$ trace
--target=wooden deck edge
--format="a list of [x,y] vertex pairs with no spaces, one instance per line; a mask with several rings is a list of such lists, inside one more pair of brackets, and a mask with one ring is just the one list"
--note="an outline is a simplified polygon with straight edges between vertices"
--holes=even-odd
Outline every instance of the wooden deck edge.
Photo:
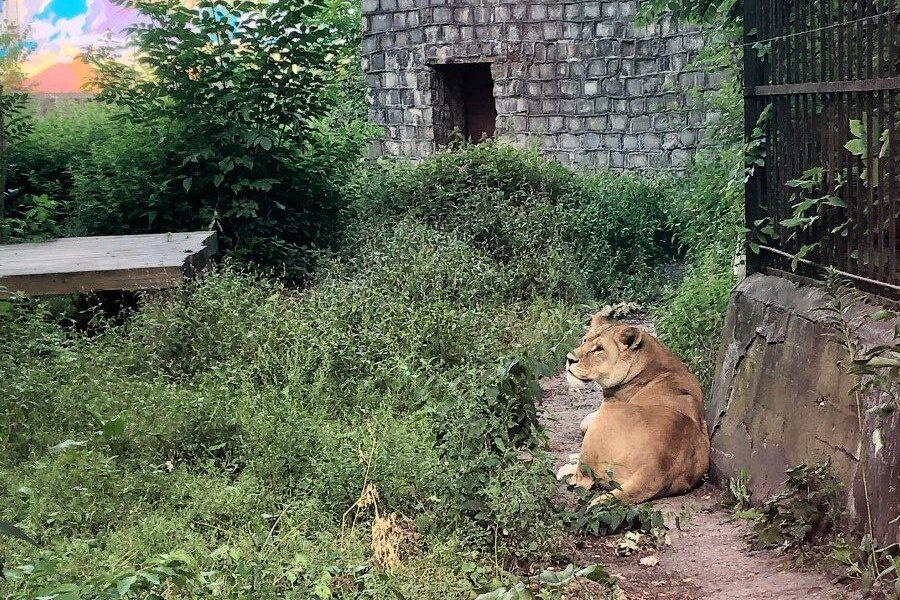
[[203,249],[195,254],[187,255],[183,263],[182,268],[183,277],[188,278],[193,278],[199,275],[209,267],[212,257],[218,253],[218,235],[214,232],[210,232],[209,236],[203,241]]
[[216,232],[210,232],[202,242],[202,250],[186,255],[181,266],[146,267],[135,269],[114,269],[77,272],[43,273],[0,277],[0,299],[21,293],[29,296],[40,296],[85,293],[100,291],[122,290],[127,291],[165,289],[178,286],[187,279],[196,277],[210,267],[212,258],[218,251],[217,236]]
[[21,293],[30,296],[56,295],[99,291],[120,290],[161,289],[175,287],[185,279],[182,269],[177,267],[158,267],[138,270],[130,269],[82,272],[78,273],[59,273],[13,276],[0,278],[0,293],[0,297]]

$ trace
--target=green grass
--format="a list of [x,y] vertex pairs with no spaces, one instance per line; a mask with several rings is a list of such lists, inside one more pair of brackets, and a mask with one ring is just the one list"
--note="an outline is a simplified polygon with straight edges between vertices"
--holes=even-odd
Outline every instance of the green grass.
[[[21,306],[3,324],[2,411],[1,520],[15,523],[39,541],[40,551],[12,538],[0,538],[0,552],[9,575],[0,585],[5,598],[50,594],[56,585],[77,584],[85,598],[106,597],[103,586],[127,581],[130,572],[174,559],[185,572],[176,597],[204,597],[219,590],[229,597],[294,594],[305,598],[326,580],[342,582],[361,565],[368,569],[372,506],[355,513],[354,504],[367,483],[378,487],[380,513],[397,512],[420,541],[397,577],[363,577],[371,594],[389,584],[416,596],[423,576],[435,587],[431,597],[464,596],[469,585],[459,571],[460,555],[494,556],[502,565],[547,556],[560,529],[553,504],[554,486],[547,459],[541,452],[534,411],[535,376],[543,363],[556,364],[572,329],[572,311],[549,297],[510,303],[503,269],[466,243],[406,221],[383,240],[365,244],[356,260],[329,268],[315,288],[296,294],[268,280],[223,269],[191,289],[150,297],[124,327],[111,326],[93,337],[61,330],[35,307]],[[516,452],[524,447],[534,450],[524,463]],[[356,526],[341,525],[347,510]]]
[[[56,598],[466,598],[497,583],[505,568],[528,574],[553,561],[570,516],[555,501],[556,489],[535,404],[538,377],[555,369],[580,332],[579,321],[588,307],[618,299],[658,300],[664,267],[677,258],[679,242],[695,266],[669,301],[661,326],[677,352],[701,369],[709,350],[693,342],[711,339],[728,283],[720,253],[708,263],[698,259],[712,252],[684,241],[702,234],[692,217],[705,210],[683,180],[578,174],[506,146],[483,144],[437,155],[419,165],[383,164],[365,170],[344,188],[343,236],[332,263],[323,258],[313,286],[289,290],[277,280],[227,264],[185,289],[150,295],[121,323],[105,322],[98,312],[84,332],[58,325],[51,303],[21,302],[0,305],[0,407],[0,522],[15,524],[39,544],[0,534],[0,595],[16,600],[41,596]],[[372,549],[374,518],[393,515],[403,532],[394,532],[402,566],[391,569],[378,565]],[[358,500],[370,485],[377,491],[377,502]]]

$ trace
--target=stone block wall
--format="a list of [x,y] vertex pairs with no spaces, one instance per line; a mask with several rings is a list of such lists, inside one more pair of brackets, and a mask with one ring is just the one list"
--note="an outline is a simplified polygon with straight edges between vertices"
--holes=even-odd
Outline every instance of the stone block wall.
[[[780,277],[753,274],[738,285],[732,296],[726,319],[707,416],[711,437],[711,477],[720,482],[736,476],[745,468],[750,474],[748,487],[755,502],[762,502],[779,491],[787,468],[803,464],[827,462],[845,487],[847,515],[861,532],[867,513],[862,471],[866,473],[875,536],[883,546],[900,541],[900,449],[900,414],[881,416],[868,411],[884,399],[867,395],[861,397],[862,425],[860,429],[856,399],[849,391],[857,382],[840,363],[848,358],[845,350],[830,339],[833,332],[824,324],[826,297],[818,287],[798,285]],[[890,342],[893,337],[893,322],[868,322],[857,331],[861,341],[867,348]],[[860,304],[847,315],[853,321],[882,307]],[[879,430],[885,446],[875,448],[875,430]]]
[[680,168],[688,162],[703,134],[704,125],[715,117],[689,89],[715,89],[724,77],[687,68],[704,43],[701,31],[666,19],[646,27],[632,23],[639,8],[639,0],[574,1],[462,0],[362,0],[363,36],[362,51],[371,121],[384,126],[384,134],[372,147],[372,155],[422,158],[439,148],[434,126],[437,98],[435,66],[486,61],[491,67],[497,111],[497,138],[521,146],[533,145],[571,167],[626,169]]

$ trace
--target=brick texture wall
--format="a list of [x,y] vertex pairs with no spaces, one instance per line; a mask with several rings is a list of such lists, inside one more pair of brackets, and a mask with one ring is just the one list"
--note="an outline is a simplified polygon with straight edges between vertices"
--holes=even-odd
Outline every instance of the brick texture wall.
[[596,1],[430,0],[362,0],[364,37],[362,51],[371,120],[385,128],[371,150],[373,156],[423,157],[437,150],[434,121],[439,109],[435,66],[471,62],[490,62],[497,108],[497,137],[517,145],[537,147],[570,167],[625,169],[676,169],[684,166],[698,145],[705,125],[717,115],[705,108],[691,88],[712,89],[721,83],[722,75],[693,71],[687,67],[703,45],[702,32],[667,19],[645,27],[632,23],[639,8],[639,0]]

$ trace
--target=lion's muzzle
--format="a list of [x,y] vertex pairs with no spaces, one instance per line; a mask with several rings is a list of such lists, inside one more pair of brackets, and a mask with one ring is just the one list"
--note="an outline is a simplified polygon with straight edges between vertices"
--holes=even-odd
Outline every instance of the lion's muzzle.
[[579,377],[572,370],[573,365],[577,364],[578,360],[574,358],[570,353],[567,357],[566,366],[566,378],[570,389],[577,389],[585,387],[590,382]]

